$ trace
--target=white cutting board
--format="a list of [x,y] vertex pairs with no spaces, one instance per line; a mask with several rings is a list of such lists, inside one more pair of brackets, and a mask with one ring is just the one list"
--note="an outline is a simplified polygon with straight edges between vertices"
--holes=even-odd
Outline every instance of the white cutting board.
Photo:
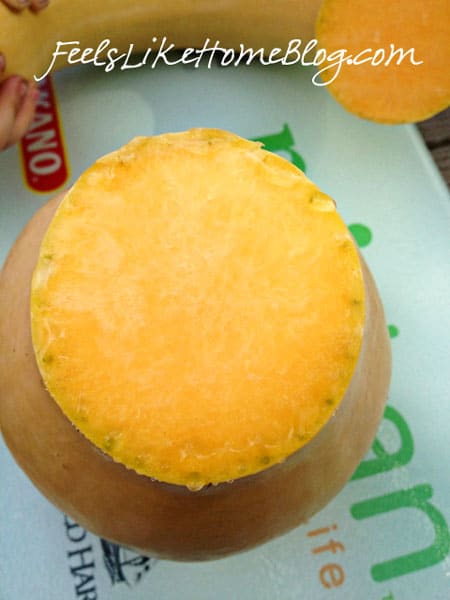
[[[449,373],[450,207],[448,192],[413,126],[389,127],[365,122],[344,112],[324,90],[311,84],[312,71],[295,67],[166,67],[105,74],[94,68],[68,69],[53,78],[64,141],[69,184],[98,157],[117,148],[132,137],[202,126],[228,129],[248,138],[266,138],[269,148],[306,165],[306,174],[337,201],[341,214],[354,233],[377,280],[392,335],[393,373],[388,410],[377,435],[378,460],[372,451],[361,468],[334,501],[306,525],[251,552],[209,563],[179,563],[153,560],[102,542],[69,520],[42,497],[16,465],[4,444],[0,443],[0,600],[235,600],[363,600],[450,599],[449,523],[450,515]],[[20,150],[13,148],[0,154],[0,264],[24,223],[55,192],[37,193],[25,185]],[[51,153],[33,159],[39,173],[52,168],[52,148],[37,145],[28,157],[28,164],[39,151]]]

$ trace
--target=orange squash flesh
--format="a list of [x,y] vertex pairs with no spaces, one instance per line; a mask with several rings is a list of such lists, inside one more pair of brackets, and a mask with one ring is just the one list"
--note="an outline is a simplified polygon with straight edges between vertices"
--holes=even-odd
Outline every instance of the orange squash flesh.
[[[414,48],[414,61],[422,64],[413,65],[407,56],[397,65],[398,54],[394,56],[388,66],[383,63],[381,50],[375,62],[381,61],[376,67],[369,62],[357,65],[344,63],[340,72],[327,87],[336,100],[349,111],[364,118],[387,124],[415,122],[428,118],[446,108],[450,103],[450,3],[446,0],[435,0],[428,2],[417,0],[405,0],[394,2],[359,0],[323,0],[316,24],[316,36],[320,45],[329,54],[345,48],[354,58],[362,51],[361,60],[373,56],[378,49],[382,49],[386,60],[391,54],[391,44],[397,50]],[[322,76],[324,82],[331,81],[336,69],[326,69]],[[326,67],[325,63],[318,68]]]
[[364,285],[357,251],[332,201],[289,162],[264,150],[258,144],[218,130],[197,129],[182,133],[140,138],[94,163],[68,192],[45,234],[33,278],[31,297],[31,325],[35,355],[45,386],[71,422],[92,442],[118,462],[150,478],[195,489],[257,473],[285,459],[316,436],[337,409],[350,382],[359,356],[365,315]]

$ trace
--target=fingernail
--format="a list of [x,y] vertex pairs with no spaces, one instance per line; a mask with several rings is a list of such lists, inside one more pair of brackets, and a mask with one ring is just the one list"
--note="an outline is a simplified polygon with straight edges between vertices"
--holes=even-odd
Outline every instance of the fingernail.
[[6,62],[5,63],[5,58],[3,54],[1,52],[0,54],[0,72],[4,70]]
[[40,94],[40,90],[38,88],[34,88],[31,92],[31,97],[33,101],[35,101],[39,98]]
[[28,5],[29,4],[29,0],[18,0],[20,6],[24,7]]
[[22,99],[26,94],[28,89],[28,82],[22,80],[19,86],[19,94]]

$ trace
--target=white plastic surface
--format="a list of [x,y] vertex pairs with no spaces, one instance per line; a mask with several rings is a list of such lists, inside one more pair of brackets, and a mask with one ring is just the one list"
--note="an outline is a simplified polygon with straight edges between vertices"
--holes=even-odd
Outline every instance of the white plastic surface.
[[[99,156],[117,148],[132,137],[201,126],[225,128],[249,138],[278,135],[286,125],[294,140],[292,148],[306,161],[306,174],[335,199],[346,222],[359,235],[363,253],[375,276],[385,307],[387,322],[392,325],[393,375],[389,400],[390,418],[383,420],[378,437],[378,469],[387,469],[349,482],[336,499],[306,525],[249,553],[213,562],[192,564],[150,560],[104,544],[66,519],[36,491],[0,441],[0,600],[235,600],[412,600],[443,600],[450,597],[449,525],[450,521],[450,489],[449,396],[450,206],[448,192],[413,127],[390,127],[367,123],[344,112],[324,90],[311,85],[311,71],[304,69],[258,67],[195,69],[180,66],[105,74],[90,68],[67,70],[54,78],[71,177],[69,183]],[[36,194],[24,185],[18,150],[14,148],[0,154],[0,264],[23,225],[50,194]],[[389,470],[386,455],[396,453],[403,446],[403,454]],[[393,564],[393,559],[424,550],[421,554]]]

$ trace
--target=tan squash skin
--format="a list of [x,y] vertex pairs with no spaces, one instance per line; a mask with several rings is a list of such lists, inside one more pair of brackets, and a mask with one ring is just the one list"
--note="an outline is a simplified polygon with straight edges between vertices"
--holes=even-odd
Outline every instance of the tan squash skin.
[[303,522],[323,507],[341,489],[369,448],[383,413],[390,376],[390,346],[381,303],[371,276],[363,261],[367,297],[365,333],[360,358],[351,384],[336,413],[316,438],[282,463],[255,475],[193,492],[184,487],[160,483],[138,474],[113,461],[96,448],[73,427],[44,388],[34,358],[30,333],[29,300],[30,282],[41,240],[61,197],[57,197],[38,211],[19,237],[10,253],[0,277],[0,422],[3,436],[17,462],[46,497],[83,526],[96,534],[153,556],[178,560],[201,560],[217,558],[253,547],[287,531]]
[[[97,2],[90,0],[52,0],[46,10],[37,14],[27,11],[15,15],[0,2],[0,48],[7,59],[7,74],[16,73],[28,78],[39,76],[46,71],[58,41],[79,41],[81,50],[87,47],[96,48],[105,37],[111,40],[111,46],[119,49],[120,53],[128,51],[129,45],[133,43],[135,52],[144,51],[151,46],[153,37],[160,39],[164,36],[178,48],[203,47],[206,38],[210,38],[212,46],[218,39],[222,47],[239,49],[240,44],[256,49],[263,47],[268,51],[274,47],[285,48],[291,39],[300,38],[305,41],[314,37],[314,23],[322,0],[224,0],[172,0],[165,2],[158,0],[104,0]],[[57,69],[66,63],[64,57],[55,64]]]

